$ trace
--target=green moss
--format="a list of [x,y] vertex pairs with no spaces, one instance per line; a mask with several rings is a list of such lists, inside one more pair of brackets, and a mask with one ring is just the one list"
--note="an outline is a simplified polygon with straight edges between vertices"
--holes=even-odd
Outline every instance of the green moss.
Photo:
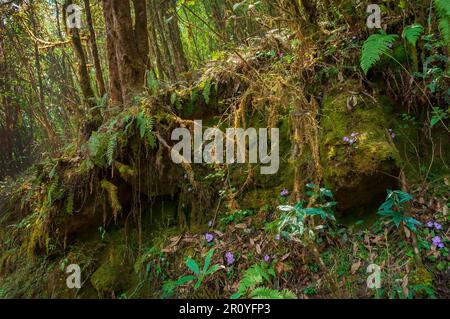
[[124,291],[129,286],[129,282],[132,274],[132,267],[127,260],[125,245],[117,245],[117,243],[112,243],[106,254],[104,262],[100,266],[93,274],[90,279],[92,285],[100,295],[106,295],[113,292],[116,293]]
[[[387,130],[391,127],[391,112],[392,108],[386,97],[378,97],[377,102],[362,93],[364,89],[360,87],[356,81],[348,81],[325,96],[322,109],[323,114],[321,125],[323,129],[321,141],[321,158],[324,171],[324,176],[325,185],[336,192],[344,189],[346,193],[342,200],[350,200],[346,203],[341,202],[341,208],[349,208],[359,202],[353,202],[353,198],[361,198],[362,202],[371,197],[376,197],[377,193],[384,192],[391,182],[388,175],[395,175],[399,158],[398,152]],[[344,137],[351,137],[351,133],[357,133],[357,142],[352,145],[344,141]],[[348,99],[352,97],[356,98],[356,105],[348,105]],[[356,196],[348,196],[348,192],[357,192]]]

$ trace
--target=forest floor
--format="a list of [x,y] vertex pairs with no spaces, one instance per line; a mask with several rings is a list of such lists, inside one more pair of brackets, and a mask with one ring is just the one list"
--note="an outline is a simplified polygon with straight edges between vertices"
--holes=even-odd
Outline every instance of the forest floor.
[[[400,130],[391,119],[383,101],[386,92],[369,94],[358,79],[343,80],[338,74],[328,85],[320,100],[306,99],[298,86],[306,80],[297,78],[299,67],[307,67],[308,61],[299,61],[280,40],[269,39],[258,46],[245,48],[238,57],[234,54],[206,69],[192,88],[162,88],[152,84],[130,109],[111,115],[87,141],[75,141],[59,154],[36,165],[16,183],[10,181],[0,184],[0,197],[5,214],[1,215],[0,297],[65,298],[427,298],[450,298],[449,241],[450,218],[446,201],[450,184],[445,174],[425,184],[413,180],[393,183],[390,177],[380,178],[379,170],[398,173],[400,156],[393,150],[409,137],[399,133],[395,141],[389,129]],[[169,162],[167,146],[168,132],[179,124],[188,126],[196,116],[219,126],[246,124],[278,126],[286,142],[280,146],[285,153],[279,175],[264,178],[246,165],[230,169],[219,165],[177,166]],[[71,263],[81,266],[82,289],[67,289],[65,271]],[[288,115],[291,111],[316,113],[322,129],[317,129],[316,120],[292,120]],[[360,148],[342,143],[342,138],[356,131]],[[351,49],[350,35],[344,35],[334,43]],[[359,100],[356,109],[348,110],[348,97]],[[296,144],[305,146],[298,157],[291,157]],[[346,214],[346,206],[349,211],[366,210],[363,214]],[[313,184],[316,180],[325,182],[327,188]],[[389,191],[385,185],[403,189]]]

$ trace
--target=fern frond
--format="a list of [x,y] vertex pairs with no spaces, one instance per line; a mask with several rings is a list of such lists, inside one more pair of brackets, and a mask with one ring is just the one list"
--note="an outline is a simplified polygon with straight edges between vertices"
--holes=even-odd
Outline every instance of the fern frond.
[[450,46],[450,2],[447,0],[434,0],[434,5],[439,19],[438,23],[442,38],[443,38],[447,46]]
[[109,140],[106,154],[107,158],[107,161],[108,165],[112,165],[114,158],[114,153],[117,147],[117,138],[118,134],[117,133],[113,133],[115,134],[112,134]]
[[232,296],[232,299],[235,299],[247,294],[248,291],[253,289],[258,286],[263,284],[265,280],[270,282],[270,277],[275,275],[273,269],[263,266],[259,264],[254,264],[249,268],[245,271],[242,279],[239,284],[238,292]]
[[250,296],[254,299],[297,299],[296,295],[291,291],[286,289],[281,291],[276,290],[265,287],[261,287],[254,290],[253,290]]
[[423,26],[419,24],[413,24],[413,25],[406,27],[403,31],[402,37],[414,47],[416,46],[417,41],[424,30]]
[[384,33],[380,33],[371,35],[363,44],[362,52],[360,60],[361,67],[366,76],[370,68],[374,66],[381,58],[383,54],[387,54],[390,50],[389,46],[399,37],[396,35],[389,35]]

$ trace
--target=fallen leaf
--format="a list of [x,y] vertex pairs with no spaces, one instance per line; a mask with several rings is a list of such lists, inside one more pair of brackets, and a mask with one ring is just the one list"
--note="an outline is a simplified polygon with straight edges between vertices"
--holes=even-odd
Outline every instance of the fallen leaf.
[[359,260],[351,266],[351,274],[353,275],[358,271],[361,266],[361,261]]

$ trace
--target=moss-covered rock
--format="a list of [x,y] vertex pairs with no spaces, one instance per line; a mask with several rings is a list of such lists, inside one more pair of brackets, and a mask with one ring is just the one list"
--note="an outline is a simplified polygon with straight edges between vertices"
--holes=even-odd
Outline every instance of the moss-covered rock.
[[323,100],[321,125],[323,129],[321,140],[321,159],[324,170],[324,181],[326,186],[334,191],[341,211],[363,210],[383,199],[386,189],[394,186],[395,182],[394,176],[398,174],[398,153],[389,130],[391,126],[392,109],[388,99],[382,96],[376,98],[364,94],[364,89],[355,81],[348,81],[326,94]]
[[92,285],[101,296],[107,296],[114,293],[116,294],[125,290],[129,285],[130,279],[132,275],[132,266],[129,262],[126,256],[126,246],[122,245],[118,245],[113,243],[108,250],[103,262],[97,270],[93,274],[90,279]]

